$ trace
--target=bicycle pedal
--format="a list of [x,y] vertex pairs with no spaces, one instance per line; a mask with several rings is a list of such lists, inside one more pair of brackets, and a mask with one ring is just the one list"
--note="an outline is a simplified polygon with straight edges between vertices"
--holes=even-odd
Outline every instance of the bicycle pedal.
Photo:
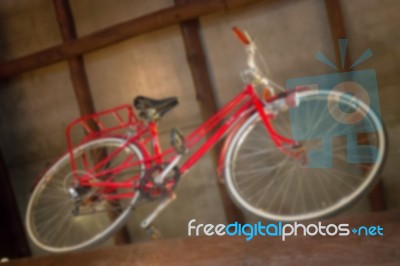
[[178,154],[182,154],[186,153],[186,150],[185,139],[183,135],[180,130],[176,128],[172,128],[170,132],[170,142],[173,147]]
[[151,238],[151,239],[155,240],[159,240],[162,239],[162,235],[160,231],[152,224],[150,225],[146,228],[147,235],[148,234]]

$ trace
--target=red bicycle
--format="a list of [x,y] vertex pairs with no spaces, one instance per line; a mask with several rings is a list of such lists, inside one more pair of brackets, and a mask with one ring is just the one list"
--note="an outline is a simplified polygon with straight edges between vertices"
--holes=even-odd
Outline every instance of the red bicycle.
[[[189,135],[184,138],[177,128],[171,130],[171,148],[163,151],[160,145],[157,130],[157,121],[179,103],[175,97],[157,100],[139,96],[133,102],[139,119],[130,105],[125,105],[81,118],[71,123],[67,129],[68,152],[46,172],[35,188],[29,202],[26,215],[27,231],[31,239],[38,247],[50,252],[65,252],[81,249],[97,244],[106,239],[124,224],[131,210],[141,201],[159,199],[161,204],[140,224],[144,228],[148,227],[159,213],[175,198],[174,192],[180,178],[218,141],[226,137],[220,156],[219,171],[223,176],[232,199],[243,209],[262,218],[280,221],[298,221],[328,216],[342,210],[366,193],[376,180],[384,159],[386,143],[384,131],[378,116],[367,105],[351,95],[334,91],[314,90],[303,87],[284,90],[265,77],[255,63],[256,46],[248,35],[235,28],[235,33],[245,46],[248,56],[248,67],[243,74],[248,82],[243,91]],[[77,137],[77,128],[84,128],[84,137]]]

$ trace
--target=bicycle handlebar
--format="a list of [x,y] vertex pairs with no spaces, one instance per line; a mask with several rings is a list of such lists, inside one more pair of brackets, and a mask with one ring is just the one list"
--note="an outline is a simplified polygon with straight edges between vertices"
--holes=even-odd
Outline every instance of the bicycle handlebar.
[[248,34],[245,32],[241,31],[238,27],[234,26],[232,29],[232,30],[235,34],[238,39],[245,45],[247,45],[251,44],[250,38]]
[[232,29],[236,36],[245,46],[246,51],[248,56],[247,62],[250,69],[257,70],[258,70],[254,60],[256,51],[256,47],[254,43],[248,33],[245,31],[240,30],[238,27],[234,26]]
[[252,39],[247,32],[242,30],[235,26],[232,29],[238,39],[244,44],[247,55],[247,61],[248,69],[242,72],[251,79],[247,80],[256,85],[260,85],[271,90],[274,95],[274,90],[271,86],[273,85],[274,88],[280,88],[280,86],[270,81],[260,70],[257,65],[255,60],[255,56],[257,51],[257,48],[255,44]]
[[232,29],[236,36],[245,46],[245,47],[247,54],[247,64],[249,68],[249,69],[244,72],[245,73],[250,77],[251,77],[251,82],[255,84],[261,84],[264,86],[268,85],[268,80],[267,80],[259,69],[255,61],[256,47],[254,43],[251,38],[246,31],[242,31],[236,26],[232,28]]

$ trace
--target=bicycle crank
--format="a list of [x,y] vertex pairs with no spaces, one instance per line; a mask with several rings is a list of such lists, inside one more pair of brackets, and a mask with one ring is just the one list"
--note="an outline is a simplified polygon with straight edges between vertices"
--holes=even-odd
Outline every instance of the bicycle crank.
[[[141,196],[146,199],[153,199],[165,197],[171,194],[175,189],[179,181],[180,177],[179,169],[176,167],[170,167],[175,165],[171,164],[163,164],[157,165],[147,170],[144,176],[140,181],[140,186]],[[164,176],[161,182],[156,182],[160,179],[157,178],[164,175]]]
[[149,227],[157,216],[173,201],[176,199],[176,195],[177,194],[173,193],[166,198],[162,201],[160,203],[141,223],[141,227],[145,229]]

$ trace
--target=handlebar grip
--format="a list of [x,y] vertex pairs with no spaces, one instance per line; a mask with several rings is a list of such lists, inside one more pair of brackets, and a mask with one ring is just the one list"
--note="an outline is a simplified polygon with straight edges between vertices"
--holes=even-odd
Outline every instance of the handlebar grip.
[[251,43],[249,38],[246,33],[242,32],[239,28],[235,26],[235,27],[232,28],[233,31],[239,40],[245,45],[249,45]]

